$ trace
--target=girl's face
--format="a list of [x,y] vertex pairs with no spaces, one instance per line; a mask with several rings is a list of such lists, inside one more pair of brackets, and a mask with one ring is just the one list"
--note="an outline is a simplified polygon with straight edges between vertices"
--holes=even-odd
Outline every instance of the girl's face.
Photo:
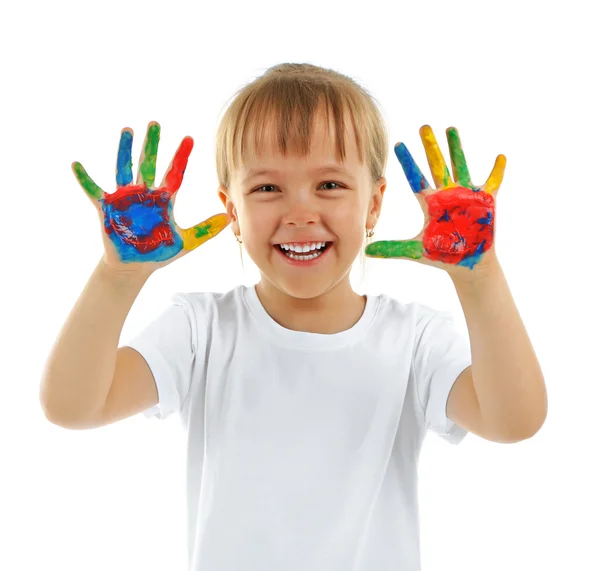
[[[235,234],[240,235],[248,253],[261,272],[261,276],[281,291],[294,298],[311,299],[327,293],[346,278],[349,287],[349,272],[363,244],[366,228],[372,228],[378,220],[386,179],[381,177],[375,187],[371,181],[368,166],[360,164],[351,122],[346,122],[346,161],[341,163],[336,162],[333,131],[326,132],[326,123],[320,116],[315,122],[309,155],[304,158],[288,152],[286,157],[274,152],[271,139],[266,138],[264,155],[258,156],[250,150],[246,163],[232,175],[231,189],[220,188],[220,197],[225,206]],[[327,251],[311,265],[293,265],[280,253],[278,244],[332,242]],[[255,174],[261,169],[269,169],[269,173]],[[254,140],[251,132],[247,141]],[[341,171],[330,170],[332,165]]]

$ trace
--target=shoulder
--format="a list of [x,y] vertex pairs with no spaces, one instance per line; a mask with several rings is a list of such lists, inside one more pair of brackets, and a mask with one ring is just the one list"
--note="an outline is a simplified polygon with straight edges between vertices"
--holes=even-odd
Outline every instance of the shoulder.
[[200,292],[196,291],[192,292],[176,292],[171,295],[170,302],[173,305],[179,305],[185,307],[190,313],[205,313],[214,309],[237,305],[241,296],[241,291],[239,286],[227,292]]
[[379,330],[387,328],[395,337],[413,345],[413,352],[428,351],[434,346],[442,347],[450,342],[457,334],[457,326],[452,311],[436,308],[418,301],[404,303],[386,294],[381,300],[380,307],[383,313],[381,317]]
[[405,324],[410,323],[417,328],[422,328],[431,322],[452,320],[452,313],[449,311],[438,309],[417,301],[407,302],[402,302],[390,295],[386,294],[380,294],[380,311],[388,317],[396,317],[401,318]]
[[192,322],[208,324],[218,319],[221,324],[230,320],[235,320],[235,316],[243,310],[243,286],[238,286],[226,292],[207,291],[177,292],[171,295],[170,301],[171,305],[178,305],[185,309]]

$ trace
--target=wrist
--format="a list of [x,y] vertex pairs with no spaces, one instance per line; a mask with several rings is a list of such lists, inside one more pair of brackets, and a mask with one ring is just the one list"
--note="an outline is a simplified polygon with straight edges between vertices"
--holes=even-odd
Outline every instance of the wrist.
[[97,267],[103,278],[108,280],[113,283],[120,286],[126,286],[133,285],[141,287],[148,279],[154,270],[143,271],[138,268],[116,268],[107,263],[103,256],[99,262]]
[[449,275],[455,287],[469,288],[479,287],[483,284],[503,276],[503,271],[499,261],[494,252],[490,250],[487,254],[485,259],[482,263],[478,264],[471,270]]

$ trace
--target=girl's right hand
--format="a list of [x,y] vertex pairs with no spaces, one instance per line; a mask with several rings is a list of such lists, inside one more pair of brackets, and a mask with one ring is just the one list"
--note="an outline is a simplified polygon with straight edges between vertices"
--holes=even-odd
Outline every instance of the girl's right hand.
[[229,224],[226,213],[216,214],[199,224],[188,229],[182,229],[174,222],[173,209],[177,192],[181,185],[189,156],[193,147],[193,138],[184,137],[159,187],[154,188],[157,150],[160,137],[160,124],[150,121],[142,150],[136,181],[133,185],[131,153],[133,130],[129,128],[122,129],[117,159],[116,177],[117,191],[109,195],[96,185],[79,162],[72,163],[72,169],[79,183],[96,208],[101,222],[104,247],[103,261],[111,270],[125,274],[136,273],[149,274],[183,256],[215,236]]

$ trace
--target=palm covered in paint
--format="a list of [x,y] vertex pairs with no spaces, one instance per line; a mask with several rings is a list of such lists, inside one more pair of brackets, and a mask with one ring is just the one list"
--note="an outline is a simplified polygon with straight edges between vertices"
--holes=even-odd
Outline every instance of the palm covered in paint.
[[189,156],[193,147],[193,138],[185,137],[177,150],[161,184],[158,188],[154,188],[158,144],[160,137],[160,124],[151,121],[148,127],[140,161],[136,183],[132,184],[133,179],[131,153],[133,137],[133,130],[122,129],[118,153],[116,174],[117,190],[111,194],[106,193],[91,179],[80,162],[73,162],[72,168],[77,180],[97,209],[104,227],[105,260],[109,266],[119,270],[123,268],[122,264],[127,264],[127,269],[135,269],[143,266],[144,270],[152,270],[164,266],[194,249],[220,232],[228,223],[226,214],[218,214],[189,229],[182,229],[174,222],[173,211],[176,194],[181,185]]
[[403,143],[396,145],[394,151],[401,164],[408,181],[422,208],[426,219],[423,230],[413,239],[398,241],[379,241],[371,244],[364,250],[367,256],[383,258],[403,258],[412,259],[444,269],[453,275],[479,267],[485,262],[485,253],[493,247],[495,215],[495,198],[503,177],[506,161],[505,155],[498,155],[492,171],[485,184],[479,187],[472,184],[457,129],[451,127],[446,130],[450,151],[454,181],[450,176],[449,171],[431,128],[427,124],[419,130],[436,187],[431,187]]

